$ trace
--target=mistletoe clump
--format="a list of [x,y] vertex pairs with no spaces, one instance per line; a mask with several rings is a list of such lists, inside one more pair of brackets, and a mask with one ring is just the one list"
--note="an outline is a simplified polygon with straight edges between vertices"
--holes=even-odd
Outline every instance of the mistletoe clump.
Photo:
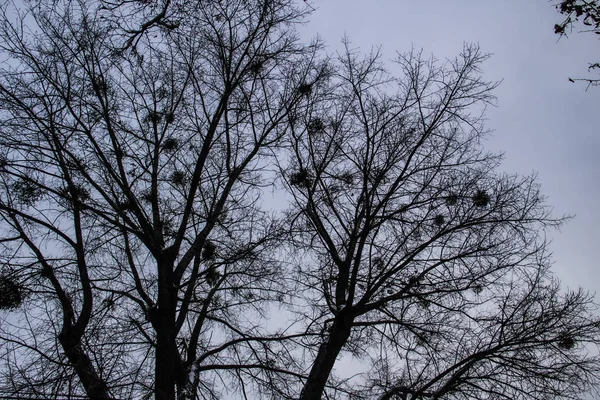
[[453,206],[457,204],[458,202],[458,196],[455,194],[451,194],[446,197],[446,204],[450,206]]
[[444,216],[440,214],[441,215],[436,215],[434,218],[434,224],[437,226],[442,226],[445,222],[445,218]]
[[314,118],[309,121],[307,125],[307,132],[312,135],[319,134],[323,133],[325,130],[325,125],[322,119],[318,118]]
[[348,171],[341,173],[338,177],[341,181],[347,185],[353,185],[355,182],[355,176],[352,172]]
[[206,273],[205,278],[206,282],[211,286],[215,286],[218,282],[221,277],[221,273],[215,268],[210,268]]
[[473,204],[478,207],[484,207],[488,205],[490,201],[490,198],[486,191],[482,190],[478,190],[471,200],[473,200]]
[[175,170],[171,175],[171,182],[175,185],[179,186],[183,186],[185,184],[186,180],[186,173],[180,170]]
[[166,139],[163,143],[162,148],[166,151],[176,151],[179,146],[179,141],[175,138],[171,137]]
[[162,118],[162,113],[161,113],[157,111],[149,111],[145,119],[146,119],[147,122],[150,122],[154,124],[158,124],[161,122]]
[[572,349],[575,345],[576,343],[574,339],[573,339],[571,335],[565,334],[558,338],[557,345],[559,348],[563,349],[568,350]]
[[31,181],[27,180],[21,180],[14,183],[12,187],[13,191],[17,198],[22,204],[27,205],[32,205],[42,197],[43,191],[35,184]]
[[210,241],[207,240],[204,246],[202,253],[202,257],[204,260],[211,261],[215,259],[216,253],[216,247],[214,243]]
[[298,86],[297,90],[300,95],[304,95],[308,96],[311,94],[312,90],[312,85],[311,85],[307,83],[303,83]]
[[312,184],[312,180],[309,173],[307,169],[302,168],[297,171],[289,175],[289,181],[290,185],[295,186],[301,188],[309,188]]
[[10,310],[19,307],[22,303],[22,288],[18,282],[13,278],[6,276],[0,276],[0,309],[6,310]]

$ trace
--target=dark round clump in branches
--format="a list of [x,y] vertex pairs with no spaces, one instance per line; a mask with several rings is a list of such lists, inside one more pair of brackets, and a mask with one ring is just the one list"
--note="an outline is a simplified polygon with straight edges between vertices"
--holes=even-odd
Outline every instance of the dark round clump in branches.
[[250,65],[249,69],[252,74],[257,75],[261,73],[263,71],[264,63],[260,61],[255,61]]
[[207,240],[204,245],[204,247],[202,253],[202,258],[209,261],[215,259],[216,255],[216,247],[214,243],[210,241]]
[[295,186],[301,188],[309,188],[312,184],[312,180],[309,173],[307,169],[301,167],[301,169],[289,175],[289,181],[290,185]]
[[486,191],[482,190],[478,190],[471,200],[473,200],[473,204],[478,207],[484,207],[488,205],[490,201],[490,198]]
[[115,302],[116,304],[114,297],[111,295],[102,300],[102,305],[107,308],[112,310],[113,308],[114,310]]
[[481,284],[475,284],[472,288],[476,295],[482,293],[484,288],[483,287]]
[[151,189],[144,189],[140,194],[140,198],[144,201],[148,203],[151,203],[153,199],[152,193]]
[[268,368],[276,368],[277,364],[276,360],[272,359],[267,359],[265,363],[265,366]]
[[223,224],[227,222],[231,219],[227,217],[229,216],[228,215],[227,210],[223,210],[217,215],[216,216],[216,222]]
[[180,170],[175,170],[171,175],[170,179],[173,184],[179,186],[183,186],[186,182],[186,173]]
[[427,346],[430,340],[429,339],[425,333],[419,334],[417,332],[416,337],[416,344],[420,346]]
[[206,282],[211,286],[215,286],[218,282],[221,277],[221,273],[215,268],[210,268],[206,273],[205,278]]
[[162,230],[163,235],[168,238],[170,237],[174,237],[176,235],[176,231],[173,220],[164,220],[160,221],[160,226]]
[[175,118],[175,114],[172,112],[167,112],[165,115],[165,119],[166,123],[170,123],[174,122]]
[[163,143],[162,148],[166,151],[175,151],[179,146],[179,140],[175,138],[171,137],[166,139]]
[[443,215],[439,214],[434,217],[434,224],[437,226],[442,226],[445,222],[445,218]]
[[458,202],[458,196],[455,194],[451,194],[446,197],[446,204],[450,206],[453,206],[457,204]]
[[160,112],[156,111],[149,111],[145,119],[146,119],[147,122],[150,122],[155,124],[159,124],[162,120],[162,115]]
[[25,205],[32,205],[42,197],[43,191],[36,185],[32,182],[28,180],[21,180],[14,183],[12,187],[13,192],[18,200],[20,202]]
[[325,125],[321,118],[315,118],[310,120],[307,124],[307,132],[312,135],[319,134],[323,133],[325,130]]
[[575,345],[576,343],[574,339],[573,339],[571,335],[565,334],[558,338],[557,345],[559,348],[563,349],[568,350],[572,349]]
[[312,90],[312,85],[311,85],[307,83],[303,83],[298,86],[297,91],[300,95],[305,95],[307,96],[311,94]]
[[355,182],[355,176],[352,172],[348,171],[341,173],[338,177],[341,181],[347,185],[353,185]]
[[341,121],[337,120],[332,120],[330,124],[331,128],[334,132],[336,132],[340,129],[342,125]]
[[410,277],[408,281],[408,286],[410,286],[414,289],[417,289],[421,287],[420,279],[419,275],[414,275]]
[[108,92],[108,85],[104,79],[100,76],[97,76],[92,78],[92,88],[94,92],[98,92],[102,94],[104,94]]
[[13,278],[6,276],[0,276],[0,309],[7,310],[13,309],[19,307],[22,303],[22,288],[18,282]]

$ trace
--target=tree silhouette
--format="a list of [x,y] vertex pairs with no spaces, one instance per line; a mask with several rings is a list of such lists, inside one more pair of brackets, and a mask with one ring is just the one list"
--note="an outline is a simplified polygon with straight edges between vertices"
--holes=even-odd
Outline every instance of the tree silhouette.
[[1,324],[8,373],[5,393],[29,393],[41,397],[85,395],[95,399],[155,396],[158,400],[189,397],[216,398],[220,380],[246,385],[239,370],[256,369],[270,374],[268,348],[262,343],[267,335],[261,322],[267,302],[284,294],[272,249],[281,233],[278,223],[259,203],[260,189],[272,180],[265,171],[287,131],[282,125],[291,107],[301,99],[298,87],[306,80],[318,81],[323,71],[315,56],[319,44],[301,45],[289,25],[302,20],[305,12],[286,1],[243,1],[209,2],[201,7],[165,2],[158,16],[145,20],[157,7],[139,2],[68,2],[36,3],[13,24],[6,5],[1,30],[3,55],[7,60],[0,77],[2,172],[1,196],[3,284],[3,309],[24,300],[19,322]]
[[[273,398],[575,398],[597,380],[599,364],[585,346],[598,343],[599,331],[591,297],[583,292],[562,292],[550,273],[544,231],[563,222],[551,217],[533,177],[506,176],[496,171],[501,158],[481,150],[483,112],[495,85],[480,78],[480,64],[488,57],[469,45],[458,58],[441,65],[414,52],[398,57],[399,78],[387,72],[376,53],[364,57],[349,48],[337,58],[325,55],[319,42],[302,44],[293,27],[305,20],[312,6],[290,0],[230,0],[195,2],[67,1],[32,2],[20,10],[2,5],[0,88],[0,351],[0,395],[39,398],[95,398],[217,399],[223,396]],[[348,353],[370,367],[354,380],[335,375],[337,360]],[[267,198],[272,191],[284,204],[273,205]]]
[[[578,394],[598,371],[598,361],[574,352],[581,344],[597,341],[597,327],[589,315],[592,300],[585,293],[562,294],[548,274],[544,229],[562,222],[551,218],[533,177],[508,176],[495,171],[501,158],[483,151],[479,143],[484,136],[482,113],[496,85],[481,80],[479,66],[487,57],[475,46],[466,46],[459,57],[442,65],[415,52],[400,56],[396,62],[402,74],[397,78],[387,73],[376,54],[364,57],[351,50],[346,42],[346,52],[339,57],[335,78],[305,103],[297,103],[305,122],[291,125],[291,153],[287,176],[288,188],[296,206],[290,211],[292,251],[301,247],[307,254],[298,261],[299,300],[308,331],[321,333],[306,342],[310,372],[303,384],[300,399],[317,399],[344,391],[362,394],[366,399],[376,393],[385,398],[546,398]],[[334,379],[331,375],[339,355],[349,352],[369,366],[369,379],[357,385]],[[326,128],[315,131],[316,120]]]

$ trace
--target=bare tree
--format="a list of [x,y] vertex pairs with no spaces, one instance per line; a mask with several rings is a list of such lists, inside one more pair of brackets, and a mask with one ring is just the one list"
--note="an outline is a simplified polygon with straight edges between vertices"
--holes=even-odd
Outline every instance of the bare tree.
[[[584,347],[599,342],[591,298],[583,292],[562,293],[550,274],[544,231],[563,222],[550,216],[533,177],[504,176],[496,171],[501,158],[481,150],[483,112],[495,85],[481,80],[479,66],[487,58],[471,45],[458,58],[441,65],[414,52],[398,58],[399,79],[386,72],[376,53],[363,58],[350,49],[333,61],[322,54],[320,43],[300,44],[294,29],[313,8],[287,0],[158,1],[68,1],[32,2],[22,11],[2,6],[0,50],[4,61],[0,70],[0,307],[1,395],[55,398],[219,398],[225,394],[242,397],[319,399],[323,397],[379,398],[575,398],[597,379],[599,364]],[[346,352],[369,362],[369,369],[354,380],[335,377],[336,359]],[[274,189],[292,205],[283,215],[273,212],[263,199]]]
[[274,174],[269,172],[269,159],[276,155],[288,126],[284,122],[291,107],[303,98],[298,88],[306,81],[318,81],[325,72],[317,59],[318,44],[304,46],[298,42],[292,25],[303,20],[305,13],[286,0],[230,0],[186,7],[166,1],[161,16],[149,19],[138,30],[127,26],[142,21],[157,8],[137,1],[117,4],[76,1],[31,3],[30,8],[20,11],[4,6],[0,30],[3,66],[0,72],[1,215],[2,285],[9,290],[3,308],[18,308],[4,318],[0,330],[5,361],[3,394],[28,393],[34,396],[85,396],[96,399],[154,396],[158,399],[190,398],[219,398],[219,389],[253,384],[240,370],[250,370],[260,385],[274,372],[267,342],[280,339],[266,333],[261,322],[268,302],[277,300],[285,293],[272,249],[281,234],[280,226],[259,203],[261,187],[271,184]]
[[[433,398],[578,398],[598,374],[600,363],[586,352],[585,345],[599,342],[597,320],[591,316],[594,306],[589,296],[581,292],[562,295],[549,274],[543,231],[562,222],[551,217],[533,177],[510,176],[496,172],[501,157],[482,151],[480,143],[486,132],[482,126],[484,106],[493,100],[491,92],[496,85],[482,80],[479,67],[487,57],[474,46],[466,46],[460,56],[441,65],[414,52],[399,56],[397,65],[403,75],[395,79],[382,66],[377,53],[363,58],[346,45],[346,52],[339,57],[335,78],[313,89],[307,102],[296,105],[297,117],[291,125],[291,161],[281,167],[295,206],[290,210],[292,250],[302,249],[306,254],[297,262],[300,309],[310,310],[303,315],[308,332],[321,333],[306,340],[310,371],[302,386],[300,399],[317,399],[349,393],[355,396],[410,399]],[[365,381],[336,380],[331,374],[340,355],[346,352],[371,365]]]

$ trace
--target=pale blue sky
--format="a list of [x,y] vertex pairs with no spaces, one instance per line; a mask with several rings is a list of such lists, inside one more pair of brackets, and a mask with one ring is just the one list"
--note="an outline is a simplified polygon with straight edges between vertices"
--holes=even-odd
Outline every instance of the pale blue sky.
[[397,51],[405,52],[414,47],[442,59],[456,56],[465,42],[477,42],[484,52],[494,54],[483,67],[485,76],[489,80],[505,80],[496,91],[499,106],[489,109],[487,127],[495,131],[485,147],[505,153],[504,169],[509,172],[538,173],[543,192],[557,215],[572,214],[577,216],[558,232],[552,232],[555,270],[565,285],[574,288],[580,286],[600,293],[600,269],[597,252],[600,247],[600,146],[599,124],[600,87],[586,90],[586,85],[569,83],[568,77],[586,77],[588,63],[600,61],[600,43],[593,33],[571,34],[569,38],[559,39],[553,32],[553,25],[560,21],[560,16],[547,0],[426,0],[422,1],[390,0],[315,0],[316,9],[309,24],[301,29],[304,37],[319,35],[325,40],[331,53],[340,48],[340,39],[346,33],[353,45],[368,53],[372,46],[381,45],[385,60],[393,59]]

